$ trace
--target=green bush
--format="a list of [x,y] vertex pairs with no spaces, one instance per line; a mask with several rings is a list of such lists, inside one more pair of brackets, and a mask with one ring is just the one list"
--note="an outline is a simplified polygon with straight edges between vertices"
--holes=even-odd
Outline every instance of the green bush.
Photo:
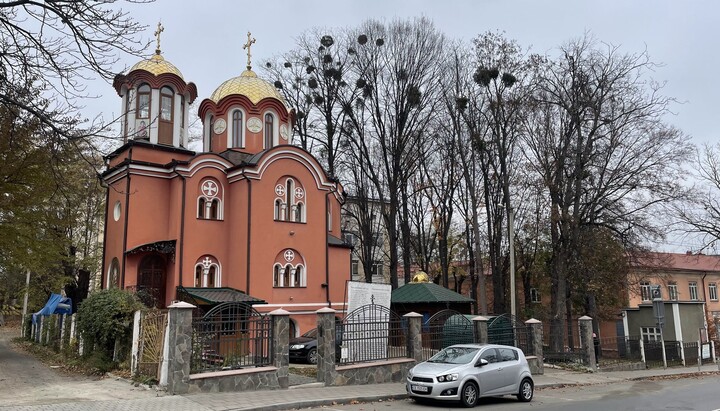
[[100,348],[108,357],[112,358],[115,343],[116,339],[123,344],[129,342],[132,336],[132,325],[134,312],[144,307],[134,294],[118,289],[109,289],[94,293],[82,302],[78,309],[77,322],[78,330],[88,346],[94,345],[96,349]]

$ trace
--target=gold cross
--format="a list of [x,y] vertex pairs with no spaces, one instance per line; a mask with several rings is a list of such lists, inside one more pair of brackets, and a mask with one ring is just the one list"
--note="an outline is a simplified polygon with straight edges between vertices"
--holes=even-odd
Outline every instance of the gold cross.
[[243,45],[243,49],[247,49],[247,70],[251,70],[251,45],[255,43],[256,42],[256,38],[251,38],[251,34],[249,31],[247,34],[247,39],[248,37],[247,43]]
[[156,48],[156,54],[160,54],[161,53],[160,48],[160,34],[164,31],[164,27],[162,26],[160,22],[158,22],[157,30],[153,33],[156,37],[156,43],[157,41]]

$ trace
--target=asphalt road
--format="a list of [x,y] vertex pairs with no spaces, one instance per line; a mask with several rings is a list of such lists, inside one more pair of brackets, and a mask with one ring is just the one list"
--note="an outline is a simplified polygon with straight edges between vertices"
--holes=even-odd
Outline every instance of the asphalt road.
[[[569,387],[557,389],[545,389],[537,391],[532,403],[520,403],[513,397],[481,399],[476,407],[483,411],[549,410],[558,411],[658,411],[662,410],[683,411],[720,411],[720,376],[696,377],[653,381],[649,380],[615,384]],[[416,403],[411,400],[401,400],[375,403],[325,407],[312,409],[320,411],[414,411],[459,410],[465,409],[458,404],[450,403]]]
[[12,406],[54,404],[64,402],[76,402],[121,399],[149,398],[158,396],[157,392],[141,387],[135,387],[126,381],[112,378],[88,377],[64,373],[45,365],[34,358],[12,348],[12,339],[19,335],[17,328],[0,327],[0,406]]

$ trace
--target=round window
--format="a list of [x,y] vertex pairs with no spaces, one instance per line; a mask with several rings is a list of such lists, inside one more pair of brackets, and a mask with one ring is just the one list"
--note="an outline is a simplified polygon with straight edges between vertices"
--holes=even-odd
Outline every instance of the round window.
[[120,201],[116,201],[115,206],[114,204],[113,216],[115,221],[117,221],[120,219],[121,213],[121,205]]

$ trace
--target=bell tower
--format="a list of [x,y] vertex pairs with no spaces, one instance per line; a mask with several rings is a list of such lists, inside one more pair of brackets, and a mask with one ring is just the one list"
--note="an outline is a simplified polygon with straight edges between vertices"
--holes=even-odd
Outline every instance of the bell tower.
[[143,60],[131,67],[127,74],[120,74],[115,77],[113,85],[121,99],[121,131],[124,141],[133,140],[144,140],[151,143],[182,148],[188,148],[188,122],[189,106],[197,96],[196,86],[192,82],[186,83],[180,71],[171,63],[163,58],[160,46],[160,35],[165,29],[159,22],[155,32],[156,40],[156,51],[150,59]]

